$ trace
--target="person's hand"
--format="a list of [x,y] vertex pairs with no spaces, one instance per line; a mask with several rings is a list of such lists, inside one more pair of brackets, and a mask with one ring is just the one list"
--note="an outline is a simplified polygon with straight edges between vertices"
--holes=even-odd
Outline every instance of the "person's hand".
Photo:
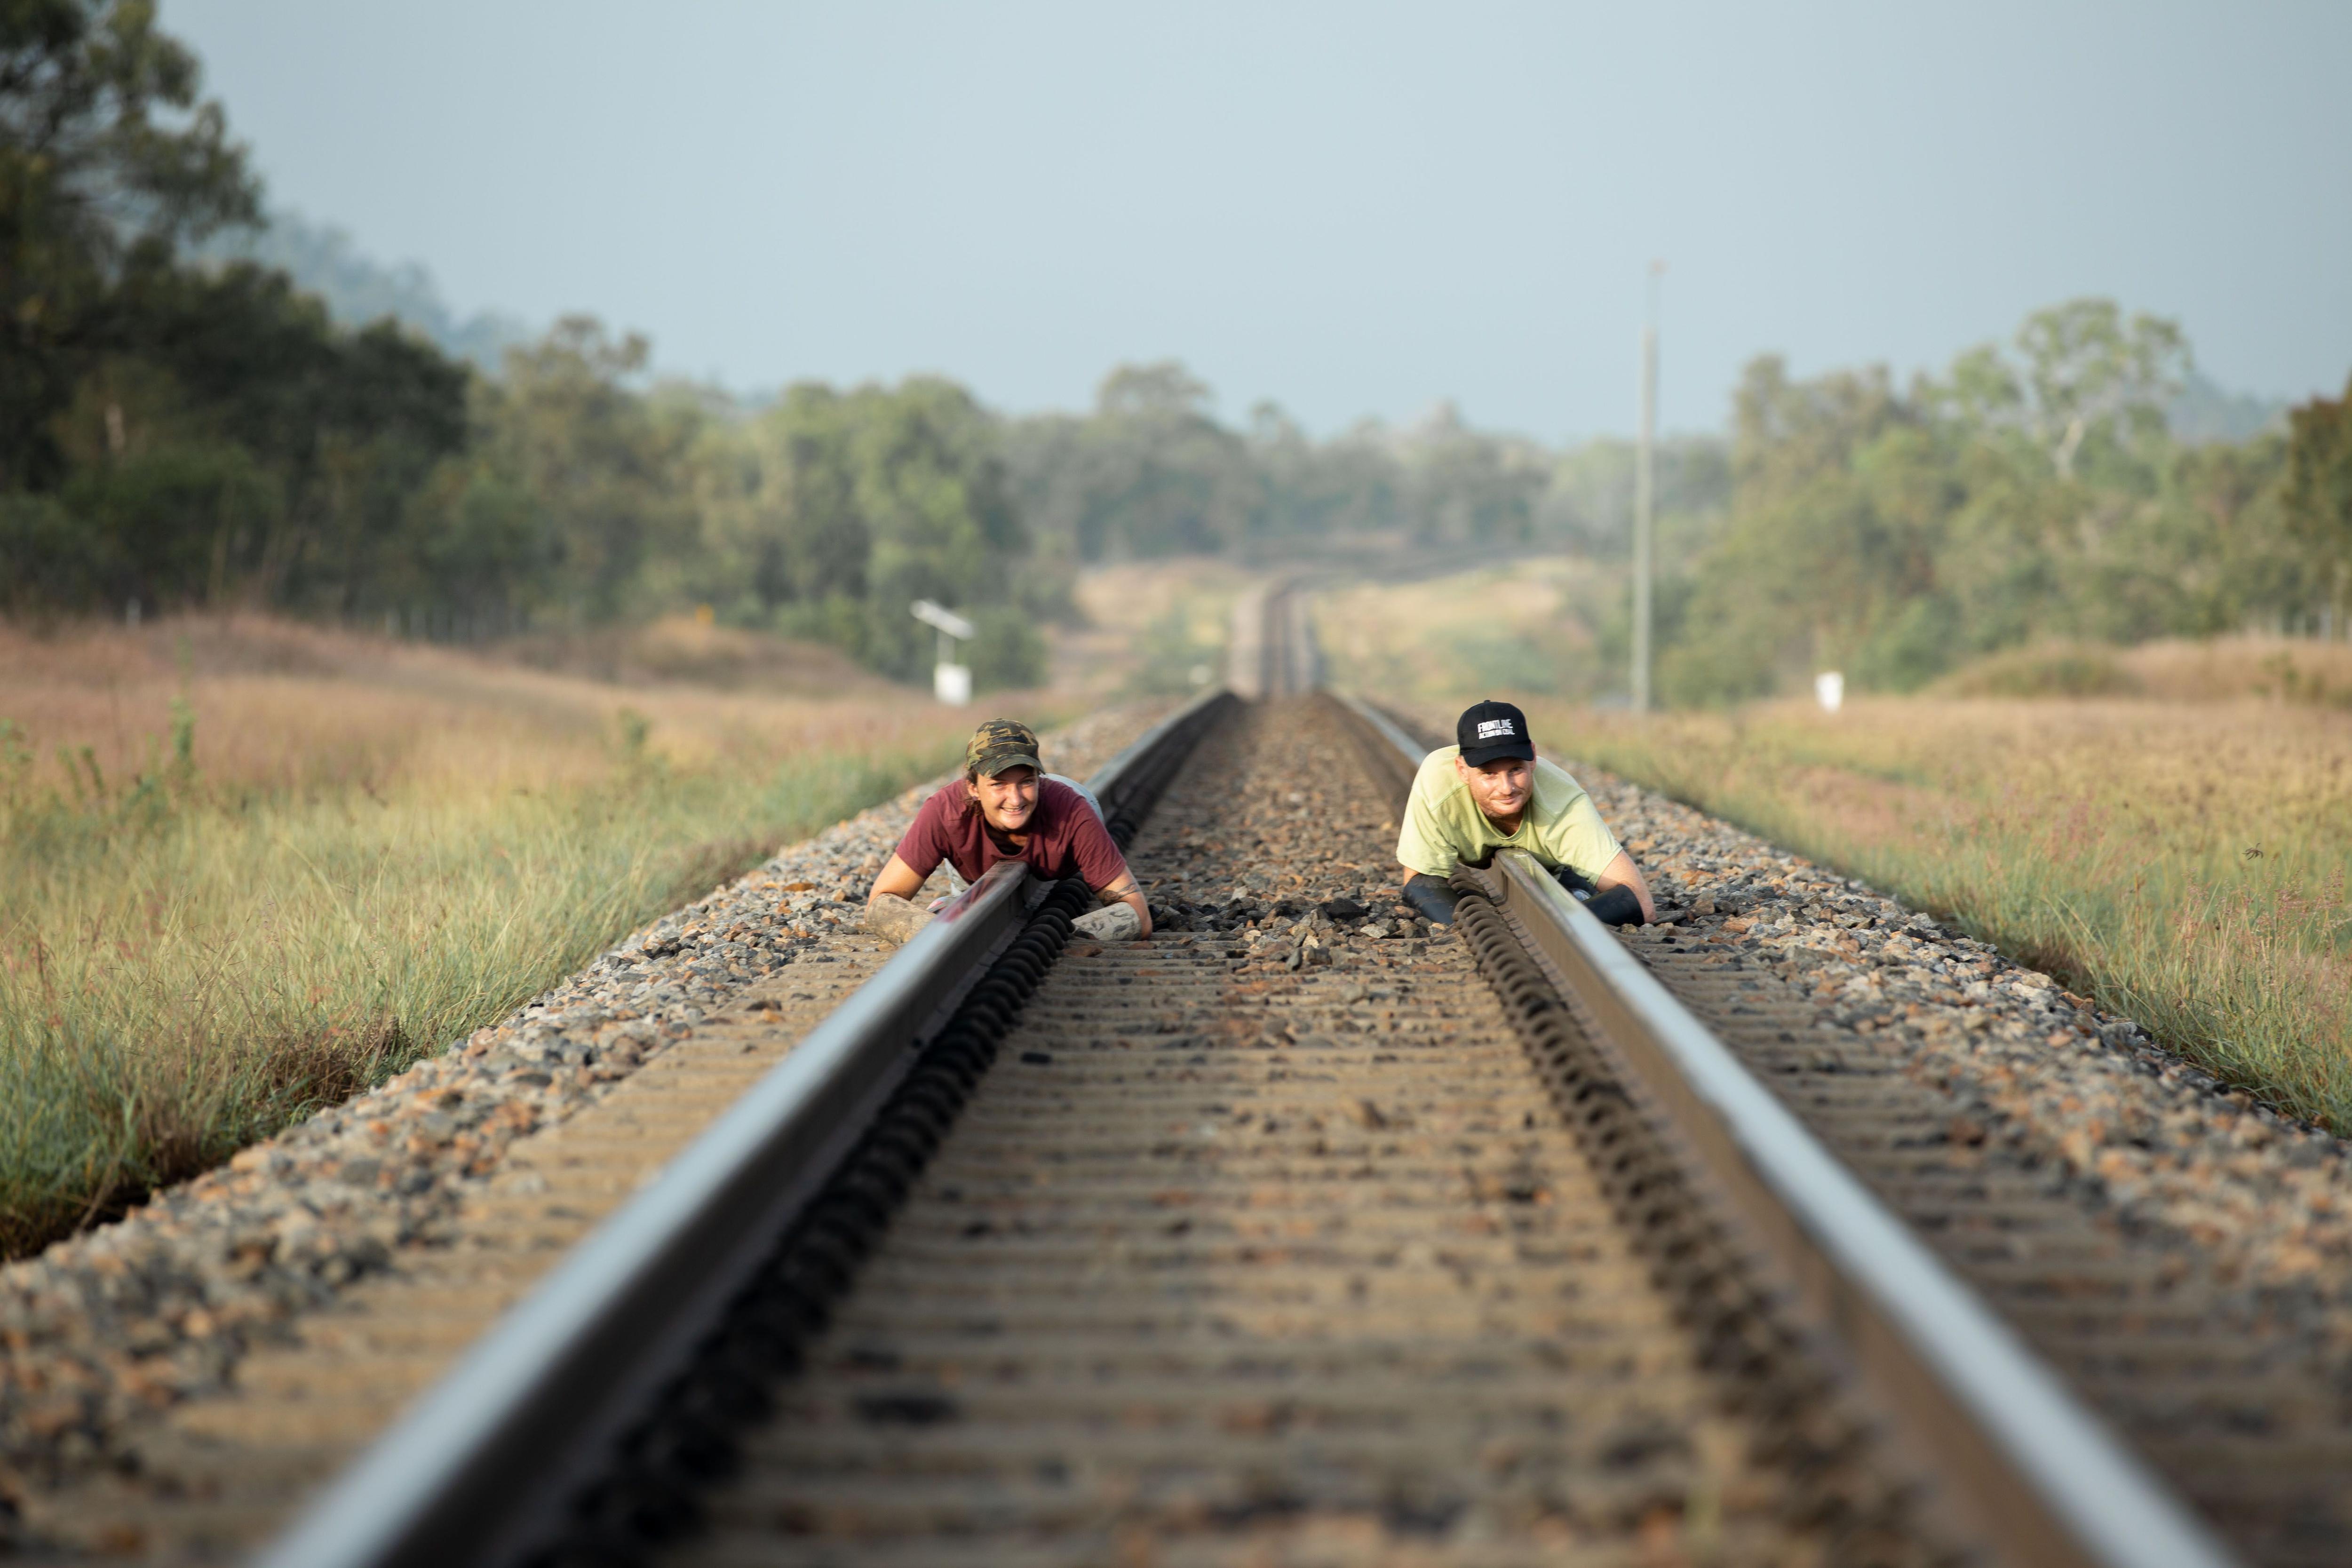
[[1103,942],[1132,941],[1141,933],[1141,922],[1132,906],[1123,900],[1099,908],[1076,919],[1073,922],[1074,930]]
[[895,944],[903,944],[935,918],[930,911],[919,908],[907,899],[885,896],[873,899],[866,908],[865,927],[867,931]]
[[1639,899],[1633,889],[1623,884],[1615,884],[1597,892],[1586,903],[1587,910],[1604,923],[1612,926],[1638,925],[1647,922]]

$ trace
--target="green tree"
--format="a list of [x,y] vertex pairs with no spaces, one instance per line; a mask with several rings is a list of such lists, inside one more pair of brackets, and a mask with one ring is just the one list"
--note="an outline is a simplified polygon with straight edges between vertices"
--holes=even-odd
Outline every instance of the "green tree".
[[1935,436],[1894,392],[1884,370],[1834,373],[1807,383],[1791,380],[1781,359],[1767,355],[1748,366],[1736,399],[1732,511],[1724,537],[1699,564],[1678,643],[1662,659],[1662,686],[1675,700],[1694,701],[1754,697],[1823,667],[1873,669],[1892,684],[1918,679],[1922,617],[1912,605],[1934,591],[1936,545],[1954,500]]
[[1469,430],[1454,403],[1444,402],[1407,435],[1398,449],[1403,470],[1404,510],[1412,535],[1422,542],[1465,546],[1524,542],[1531,536],[1536,503],[1549,483],[1549,460],[1521,446]]
[[1208,389],[1179,363],[1118,366],[1102,382],[1090,416],[1024,421],[1012,431],[1008,452],[1009,489],[1042,532],[1067,540],[1075,559],[1092,561],[1220,551],[1248,539],[1261,510],[1262,489],[1244,440],[1208,416]]
[[214,230],[255,220],[257,194],[217,104],[200,100],[194,56],[156,28],[154,6],[141,0],[0,0],[0,489],[51,492],[55,504],[16,506],[12,552],[26,561],[13,592],[70,606],[134,595],[152,602],[236,596],[345,611],[400,543],[410,498],[436,464],[465,441],[466,372],[388,326],[344,333],[281,275],[246,264],[199,269],[180,260],[182,248]]
[[372,607],[392,606],[427,612],[441,610],[499,631],[525,626],[530,609],[546,601],[561,563],[559,541],[538,498],[520,481],[485,462],[458,460],[442,465],[413,500],[402,550],[390,552],[365,586]]
[[1405,515],[1405,476],[1400,464],[1380,439],[1377,428],[1357,430],[1328,442],[1317,443],[1276,404],[1264,400],[1253,408],[1246,435],[1247,458],[1259,478],[1264,500],[1250,527],[1253,537],[1265,540],[1311,540],[1401,527]]
[[103,542],[104,559],[116,568],[105,584],[110,603],[130,591],[152,603],[184,600],[220,602],[230,597],[240,578],[280,531],[287,510],[284,490],[277,477],[237,446],[224,444],[171,445],[107,468],[76,474],[61,493],[67,504]]
[[258,216],[257,189],[215,103],[199,99],[200,74],[194,54],[158,29],[152,0],[0,0],[0,489],[44,488],[60,478],[64,462],[48,427],[92,357],[121,340],[114,286],[126,268],[159,266],[181,242]]
[[2143,312],[2126,318],[2114,300],[2085,297],[2033,312],[2014,335],[2015,358],[1991,344],[1981,345],[1958,357],[1945,384],[1928,391],[1941,413],[1980,433],[2012,430],[2043,452],[2059,479],[2072,479],[2085,441],[2100,436],[2114,443],[2160,441],[2164,434],[2164,410],[2183,386],[2193,360],[2178,323]]
[[1690,593],[1661,664],[1665,690],[1679,701],[1733,700],[1787,688],[1812,669],[1839,667],[1862,688],[1912,688],[1966,658],[2038,638],[2142,639],[2161,635],[2207,635],[2295,605],[2296,555],[2281,519],[2279,442],[2186,447],[2169,439],[2161,408],[2189,355],[2174,325],[2098,300],[2080,300],[2033,314],[2016,335],[2014,354],[1989,345],[1960,354],[1943,378],[1920,377],[1907,397],[1896,395],[1884,371],[1840,372],[1796,383],[1776,359],[1751,363],[1738,393],[1731,509],[1720,533],[1696,562]]
[[[523,607],[577,624],[610,619],[643,606],[642,574],[652,557],[675,555],[691,547],[695,530],[684,459],[696,437],[690,421],[662,420],[632,382],[644,374],[650,349],[640,335],[615,337],[592,317],[562,319],[541,342],[509,351],[503,377],[483,385],[476,414],[476,458],[487,489],[471,481],[452,492],[453,499],[513,494],[529,498],[530,521],[512,499],[477,502],[477,517],[503,539],[501,559],[544,563]],[[445,540],[461,536],[469,527],[445,512],[434,530]],[[525,545],[521,537],[535,526],[540,537]]]
[[1030,537],[1008,489],[1001,424],[959,386],[937,378],[913,378],[892,389],[871,385],[848,392],[810,383],[790,388],[772,408],[746,422],[707,426],[691,455],[694,493],[701,511],[705,553],[698,580],[732,617],[837,643],[879,670],[911,679],[929,670],[932,636],[908,614],[915,598],[929,598],[971,614],[984,632],[972,658],[980,679],[1000,684],[1024,684],[1041,668],[1032,595],[1023,590]]
[[41,616],[62,606],[78,607],[94,602],[121,570],[121,564],[95,528],[70,511],[54,495],[0,492],[0,610],[21,616]]
[[2311,575],[2311,597],[2323,600],[2341,614],[2352,600],[2352,380],[2348,380],[2344,395],[2336,399],[2316,398],[2292,411],[2280,501],[2287,535],[2304,552]]
[[293,292],[283,277],[242,265],[209,275],[152,260],[127,268],[109,300],[110,325],[44,433],[61,464],[58,492],[94,531],[86,597],[163,603],[233,596],[336,612],[361,607],[367,584],[400,552],[409,499],[441,458],[465,443],[466,370],[386,324],[353,335],[332,329],[316,301]]
[[[852,402],[830,386],[803,383],[788,388],[773,407],[749,420],[713,420],[705,426],[689,458],[706,546],[701,598],[725,607],[730,619],[747,623],[764,621],[791,605],[805,623],[809,605],[863,604],[871,533],[856,502]],[[855,641],[857,634],[835,633],[835,639]]]
[[961,609],[1003,602],[1011,590],[1011,563],[1026,547],[1026,532],[1007,495],[995,422],[964,389],[939,378],[912,378],[892,393],[869,388],[856,395],[853,436],[856,504],[871,538],[866,571],[871,615],[866,657],[879,668],[909,676],[928,667],[931,636],[909,616],[908,606],[921,596]]
[[975,688],[983,690],[1034,687],[1044,681],[1049,662],[1046,641],[1032,616],[1015,605],[996,605],[981,608],[973,617],[978,633],[965,657],[972,670]]
[[[440,461],[467,444],[467,369],[386,321],[354,334],[335,328],[316,299],[295,292],[285,276],[241,264],[211,273],[163,265],[133,268],[117,290],[117,363],[143,364],[167,394],[107,403],[100,416],[131,451],[151,444],[233,449],[269,474],[281,497],[273,517],[234,531],[215,552],[221,566],[201,585],[149,582],[151,595],[211,597],[231,591],[258,600],[334,613],[362,610],[375,601],[371,586],[404,550],[410,500]],[[83,395],[65,417],[88,423],[99,397]],[[112,456],[80,467],[84,475],[113,472]],[[75,443],[96,444],[86,431]]]
[[2179,505],[2200,518],[2214,538],[2220,581],[2213,618],[2224,627],[2237,628],[2304,596],[2308,561],[2286,527],[2280,489],[2287,443],[2283,434],[2265,430],[2239,445],[2212,439],[2183,444],[2177,451],[2167,479]]
[[[1634,443],[1622,438],[1595,438],[1553,458],[1544,492],[1536,504],[1536,536],[1608,560],[1628,560],[1631,556],[1636,456]],[[1718,435],[1674,436],[1659,442],[1654,453],[1658,563],[1662,574],[1685,574],[1694,557],[1720,531],[1733,488],[1730,443]]]
[[2020,331],[2017,342],[2025,358],[2037,433],[2049,447],[2059,477],[2073,478],[2076,454],[2094,429],[2143,436],[2162,433],[2163,406],[2179,393],[2191,359],[2178,323],[2141,312],[2126,320],[2114,300],[2084,298],[2033,313]]

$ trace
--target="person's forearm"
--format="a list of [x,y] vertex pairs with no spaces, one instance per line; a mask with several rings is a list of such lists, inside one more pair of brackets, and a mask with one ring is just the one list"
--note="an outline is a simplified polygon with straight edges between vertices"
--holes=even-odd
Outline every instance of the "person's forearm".
[[1139,889],[1125,894],[1120,900],[1133,910],[1139,923],[1139,937],[1148,937],[1153,929],[1149,904],[1144,895]]
[[920,890],[925,879],[894,852],[877,875],[869,893],[868,907],[872,907],[877,900],[887,897],[910,901]]

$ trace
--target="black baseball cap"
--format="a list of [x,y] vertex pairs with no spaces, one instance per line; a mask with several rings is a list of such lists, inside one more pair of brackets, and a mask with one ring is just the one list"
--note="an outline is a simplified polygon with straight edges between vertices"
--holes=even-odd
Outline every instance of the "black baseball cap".
[[1537,757],[1523,712],[1512,704],[1488,700],[1480,702],[1465,710],[1457,721],[1456,734],[1462,761],[1475,768],[1505,757],[1532,762]]

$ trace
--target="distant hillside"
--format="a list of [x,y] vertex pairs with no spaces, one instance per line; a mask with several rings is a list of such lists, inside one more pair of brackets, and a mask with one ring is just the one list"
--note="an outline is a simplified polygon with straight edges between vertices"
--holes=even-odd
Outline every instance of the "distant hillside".
[[225,232],[203,247],[200,255],[213,260],[247,259],[285,270],[300,289],[320,295],[339,323],[362,326],[390,314],[451,353],[494,370],[506,348],[536,336],[527,323],[509,316],[484,311],[462,318],[442,299],[428,269],[413,261],[388,267],[360,251],[350,234],[336,226],[313,225],[297,213],[282,210],[271,214],[264,229]]

